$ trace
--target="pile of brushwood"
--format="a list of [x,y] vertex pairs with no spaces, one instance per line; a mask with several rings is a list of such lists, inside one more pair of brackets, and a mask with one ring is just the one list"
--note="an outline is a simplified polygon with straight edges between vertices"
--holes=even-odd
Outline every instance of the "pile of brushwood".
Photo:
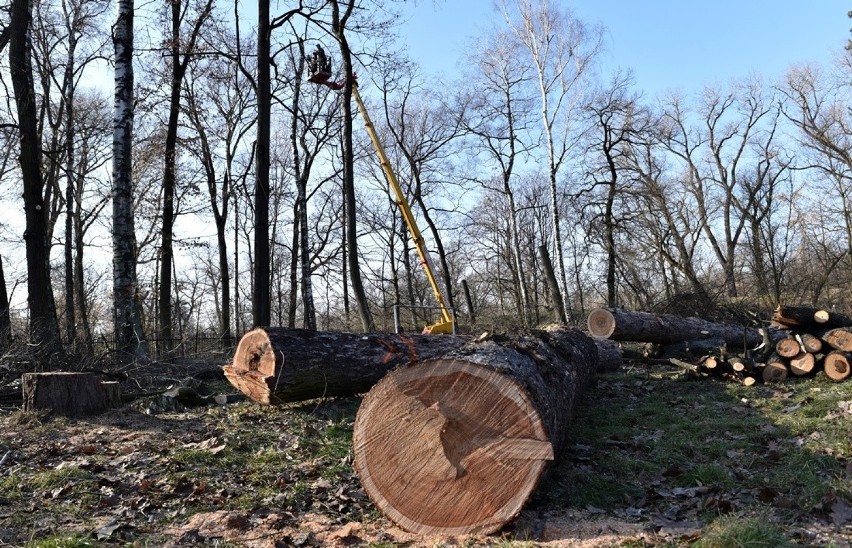
[[852,318],[823,308],[808,306],[781,305],[776,308],[770,322],[763,326],[750,326],[734,323],[717,323],[694,317],[626,311],[619,309],[596,309],[588,316],[588,329],[593,337],[643,344],[640,357],[645,360],[667,363],[680,367],[692,375],[703,377],[718,377],[749,386],[759,383],[780,382],[787,378],[823,375],[829,379],[838,382],[849,378],[852,361]]

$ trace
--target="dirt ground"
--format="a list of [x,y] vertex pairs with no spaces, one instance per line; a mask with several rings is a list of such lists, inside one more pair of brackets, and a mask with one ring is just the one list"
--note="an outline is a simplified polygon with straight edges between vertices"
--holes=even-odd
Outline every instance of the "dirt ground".
[[[291,546],[539,546],[568,547],[687,545],[701,537],[706,524],[696,517],[705,506],[713,489],[664,489],[658,484],[643,486],[656,496],[641,500],[625,500],[604,509],[562,497],[560,490],[542,488],[515,521],[497,535],[467,538],[423,538],[404,532],[384,518],[366,497],[352,468],[348,442],[359,400],[355,398],[314,401],[292,406],[262,407],[250,402],[168,409],[149,396],[94,418],[72,419],[22,411],[7,402],[0,412],[0,546],[85,546],[89,545],[178,546],[194,545],[268,547]],[[840,498],[822,513],[812,513],[784,525],[789,538],[807,546],[852,546],[852,509]],[[626,372],[599,381],[593,399],[632,400],[638,389]],[[581,443],[565,458],[566,466],[595,472],[596,458],[589,458],[589,448]],[[176,382],[189,371],[180,369],[151,376]],[[228,392],[228,385],[216,378],[204,382],[213,391]],[[125,390],[151,390],[154,383],[136,383]],[[671,390],[671,385],[651,386],[638,390]],[[679,515],[671,514],[672,500],[678,498]],[[619,451],[627,441],[606,441]],[[846,481],[852,482],[852,468],[849,464]]]

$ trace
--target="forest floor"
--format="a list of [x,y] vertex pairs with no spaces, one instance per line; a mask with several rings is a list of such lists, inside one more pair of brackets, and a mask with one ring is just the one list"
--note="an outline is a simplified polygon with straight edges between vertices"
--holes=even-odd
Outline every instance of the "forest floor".
[[[0,546],[330,546],[777,546],[788,545],[852,547],[852,382],[832,383],[821,377],[747,388],[718,381],[689,379],[667,367],[641,365],[600,376],[579,409],[572,432],[572,445],[551,469],[519,517],[503,531],[492,536],[465,538],[422,538],[404,532],[385,519],[366,497],[352,468],[351,435],[359,398],[317,400],[296,405],[265,407],[249,402],[164,411],[146,398],[96,417],[75,420],[21,411],[14,405],[0,406]],[[233,392],[221,379],[204,385],[209,392]],[[148,371],[152,378],[178,377],[187,370],[164,374]]]

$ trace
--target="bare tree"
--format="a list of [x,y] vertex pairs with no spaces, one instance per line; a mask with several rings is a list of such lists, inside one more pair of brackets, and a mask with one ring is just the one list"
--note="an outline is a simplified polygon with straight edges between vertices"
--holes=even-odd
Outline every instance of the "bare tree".
[[[171,304],[173,256],[173,231],[175,216],[176,166],[178,128],[183,80],[200,38],[202,28],[212,13],[213,0],[208,0],[198,7],[198,13],[192,14],[190,10],[191,4],[176,0],[169,1],[171,30],[169,42],[170,79],[169,114],[166,129],[164,154],[162,232],[160,253],[159,320],[159,334],[167,351],[172,346],[172,308]],[[189,27],[185,37],[181,28],[186,21]],[[190,16],[194,16],[194,20],[187,21]]]
[[363,330],[368,332],[376,330],[369,306],[361,274],[358,251],[356,205],[354,179],[354,157],[352,140],[353,128],[352,98],[353,74],[352,52],[348,39],[348,26],[357,3],[338,0],[330,0],[331,8],[331,30],[338,43],[341,55],[343,76],[345,80],[342,96],[342,117],[343,121],[342,142],[343,164],[343,190],[345,201],[346,248],[349,279],[357,307]]
[[[253,106],[253,98],[245,82],[245,77],[236,63],[224,57],[208,57],[190,67],[190,74],[185,87],[186,99],[183,107],[196,135],[196,145],[188,148],[201,162],[216,230],[218,256],[219,298],[219,333],[226,347],[232,343],[231,273],[229,265],[227,223],[235,184],[246,177],[245,171],[240,173],[235,161],[241,145],[249,131],[253,128],[255,120],[254,115],[249,113]],[[220,33],[220,41],[231,42],[234,38]]]
[[497,174],[492,178],[478,181],[485,187],[502,195],[508,205],[509,233],[513,257],[516,294],[518,298],[518,310],[524,326],[529,326],[532,316],[532,312],[518,231],[517,208],[512,183],[516,165],[522,156],[531,150],[534,145],[529,139],[528,133],[531,125],[531,99],[525,92],[532,72],[518,59],[518,52],[504,32],[497,32],[489,36],[471,59],[471,64],[479,73],[470,77],[470,103],[468,109],[469,115],[464,123],[466,131],[477,141],[484,157],[496,167]]
[[12,339],[10,307],[6,284],[6,278],[2,262],[2,256],[0,256],[0,351],[3,351],[10,344]]
[[[587,92],[584,88],[603,45],[603,27],[587,25],[569,9],[562,8],[549,0],[522,0],[510,3],[502,0],[501,9],[508,26],[528,54],[536,76],[540,111],[549,180],[550,207],[554,249],[563,303],[569,303],[566,271],[564,259],[560,199],[559,178],[582,129],[577,122],[581,119],[578,110]],[[571,311],[563,309],[557,312],[564,322]]]
[[[461,137],[465,111],[451,112],[442,98],[424,86],[415,67],[396,58],[389,64],[397,70],[384,72],[381,86],[385,123],[396,147],[404,160],[411,194],[429,230],[436,248],[449,307],[455,310],[454,286],[446,249],[436,221],[434,204],[427,204],[428,195],[441,185],[440,167],[453,152],[451,145]],[[446,192],[460,192],[459,185],[454,185]]]
[[37,119],[29,31],[32,14],[30,0],[14,0],[11,5],[9,52],[10,71],[17,109],[20,144],[20,164],[23,181],[23,192],[26,226],[24,237],[26,243],[28,298],[30,313],[30,337],[33,342],[51,349],[61,349],[56,312],[49,272],[49,260],[45,203],[43,193],[44,181],[42,175],[41,143],[36,125]]
[[269,0],[258,0],[257,76],[256,81],[257,107],[257,127],[255,163],[254,216],[254,250],[256,259],[254,268],[252,301],[253,321],[256,326],[268,326],[271,322],[271,289],[269,235],[269,194],[271,95],[270,66],[271,58],[270,43],[271,33]]
[[624,167],[623,157],[635,133],[642,131],[639,126],[641,118],[638,94],[632,90],[632,76],[623,74],[616,74],[608,85],[597,93],[586,108],[594,129],[589,139],[590,178],[592,182],[592,190],[602,189],[601,203],[592,202],[593,207],[601,210],[593,216],[600,221],[606,258],[606,306],[618,306],[616,275],[618,254],[616,247],[617,232],[624,221],[619,217],[630,214],[625,208],[618,209],[617,204],[623,194],[629,190],[630,178],[622,183],[620,175]]
[[751,81],[723,92],[712,88],[705,89],[697,112],[703,127],[690,128],[689,113],[681,102],[674,100],[668,104],[664,116],[668,118],[671,131],[664,135],[664,143],[673,156],[683,163],[688,175],[685,180],[695,197],[705,236],[723,271],[725,288],[729,297],[737,297],[737,251],[747,223],[747,216],[742,213],[749,210],[761,191],[762,185],[744,185],[743,180],[753,169],[754,159],[751,148],[759,140],[773,141],[780,111],[777,102],[766,94],[760,82]]
[[147,356],[147,345],[142,327],[141,308],[139,301],[136,266],[137,254],[133,202],[132,157],[133,145],[134,93],[133,58],[133,25],[134,5],[133,0],[120,0],[118,4],[118,18],[113,30],[113,40],[115,52],[115,109],[113,123],[113,227],[112,231],[113,249],[113,274],[114,326],[117,348],[137,357]]
[[828,297],[831,286],[844,287],[848,284],[848,278],[837,274],[844,267],[848,269],[852,255],[852,193],[849,188],[852,177],[852,117],[849,110],[850,98],[847,75],[852,64],[852,51],[848,50],[841,60],[839,76],[833,77],[823,73],[819,68],[811,66],[795,67],[788,72],[782,91],[788,100],[783,114],[798,129],[796,136],[800,149],[800,166],[809,176],[809,186],[816,190],[811,194],[815,202],[807,207],[820,212],[817,218],[809,214],[808,231],[802,235],[799,271],[804,282],[796,287],[807,287],[808,299],[815,300]]

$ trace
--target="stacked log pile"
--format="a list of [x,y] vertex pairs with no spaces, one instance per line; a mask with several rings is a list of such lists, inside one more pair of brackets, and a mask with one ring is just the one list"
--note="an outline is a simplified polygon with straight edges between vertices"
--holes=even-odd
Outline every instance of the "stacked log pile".
[[773,326],[786,333],[785,337],[776,343],[773,358],[779,371],[798,376],[814,374],[821,370],[830,380],[841,381],[849,378],[852,357],[852,318],[838,313],[815,307],[782,305],[776,308],[772,320]]
[[699,318],[625,311],[618,309],[598,309],[591,312],[588,319],[588,329],[593,337],[653,344],[653,349],[642,358],[670,363],[698,376],[716,376],[746,385],[762,382],[779,382],[789,377],[814,375],[822,371],[829,378],[838,382],[849,377],[852,360],[852,318],[819,308],[802,306],[779,306],[773,315],[772,322],[765,328],[708,322]]

